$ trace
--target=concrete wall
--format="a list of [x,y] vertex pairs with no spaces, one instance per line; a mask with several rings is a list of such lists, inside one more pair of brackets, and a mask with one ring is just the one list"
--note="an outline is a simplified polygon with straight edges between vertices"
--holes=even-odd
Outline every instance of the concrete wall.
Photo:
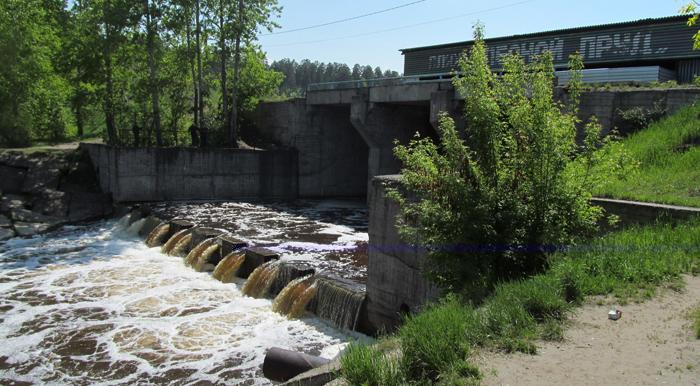
[[95,144],[81,144],[87,150],[97,171],[102,191],[110,193],[116,202],[145,201],[192,200],[281,199],[293,199],[297,197],[297,151],[286,150],[264,151],[233,149],[155,148],[117,148]]
[[299,197],[340,197],[365,196],[367,191],[368,147],[350,123],[350,105],[335,105],[313,106],[307,105],[304,98],[284,102],[262,103],[256,113],[256,130],[243,131],[243,136],[249,138],[253,137],[262,142],[297,149],[299,154]]
[[419,248],[408,245],[400,239],[395,226],[395,221],[400,209],[397,203],[386,197],[387,187],[396,186],[398,176],[376,176],[372,181],[369,194],[369,254],[367,288],[367,310],[369,323],[377,330],[390,330],[400,325],[402,313],[418,311],[423,304],[438,297],[439,293],[438,289],[423,277],[422,266],[427,253]]
[[[599,91],[584,92],[581,97],[579,117],[585,122],[589,120],[591,116],[595,115],[606,133],[614,128],[623,129],[624,123],[621,118],[620,112],[631,108],[638,107],[651,110],[657,104],[669,113],[673,112],[700,99],[700,89],[694,88],[680,88],[676,89],[643,89]],[[558,88],[555,93],[555,98],[566,102],[567,97],[563,89]]]

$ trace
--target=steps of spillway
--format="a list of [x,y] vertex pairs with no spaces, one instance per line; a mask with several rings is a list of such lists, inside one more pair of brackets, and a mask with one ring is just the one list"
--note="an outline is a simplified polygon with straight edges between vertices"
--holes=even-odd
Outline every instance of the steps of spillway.
[[212,272],[213,278],[225,283],[233,282],[236,278],[247,279],[242,288],[244,294],[254,297],[265,297],[273,299],[273,310],[292,318],[298,318],[308,311],[338,328],[363,332],[369,330],[366,321],[366,286],[332,275],[317,273],[313,266],[297,261],[280,261],[278,252],[260,247],[249,247],[246,242],[239,240],[222,230],[209,227],[201,227],[185,219],[163,220],[142,209],[137,209],[128,214],[128,231],[143,238],[150,247],[162,246],[162,253],[184,257],[184,263],[199,271]]

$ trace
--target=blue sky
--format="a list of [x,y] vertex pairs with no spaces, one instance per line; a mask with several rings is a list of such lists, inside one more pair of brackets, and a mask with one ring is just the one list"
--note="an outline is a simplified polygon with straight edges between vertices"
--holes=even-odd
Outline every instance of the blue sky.
[[[403,58],[398,49],[467,40],[471,39],[471,26],[478,20],[485,25],[487,37],[493,37],[648,18],[674,15],[683,4],[681,0],[593,0],[582,1],[562,0],[498,0],[484,1],[426,0],[415,4],[385,13],[324,27],[295,32],[260,36],[259,40],[270,61],[287,57],[299,60],[306,58],[323,62],[360,63],[399,71],[403,70]],[[314,25],[364,14],[412,2],[417,0],[278,0],[283,9],[281,16],[277,21],[282,27],[277,32]]]

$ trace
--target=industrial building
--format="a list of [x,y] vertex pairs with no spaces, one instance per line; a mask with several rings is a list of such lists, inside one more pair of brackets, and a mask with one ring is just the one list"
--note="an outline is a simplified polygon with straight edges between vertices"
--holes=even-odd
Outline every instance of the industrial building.
[[[680,83],[689,83],[700,74],[700,50],[693,50],[693,36],[699,28],[687,26],[688,16],[675,16],[626,22],[485,39],[488,49],[489,63],[494,71],[501,71],[503,55],[517,52],[527,61],[544,52],[551,51],[560,84],[565,83],[569,77],[567,71],[569,56],[577,51],[581,54],[586,69],[583,74],[584,82],[593,83],[632,82],[639,83],[674,80]],[[404,56],[404,76],[425,79],[438,79],[451,76],[456,69],[459,56],[473,45],[473,41],[453,43],[405,49],[400,50]]]

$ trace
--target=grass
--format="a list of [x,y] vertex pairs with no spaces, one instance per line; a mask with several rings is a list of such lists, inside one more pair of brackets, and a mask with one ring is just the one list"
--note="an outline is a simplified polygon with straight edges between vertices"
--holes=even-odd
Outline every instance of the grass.
[[593,193],[599,196],[653,202],[700,207],[700,168],[690,165],[700,165],[700,103],[681,109],[677,112],[624,139],[623,143],[632,156],[640,162],[639,170],[628,176],[610,179]]
[[[551,256],[550,269],[542,274],[521,280],[498,285],[493,294],[477,307],[467,303],[455,295],[449,295],[436,304],[428,306],[422,313],[407,318],[404,325],[395,333],[401,356],[386,356],[377,347],[352,346],[342,358],[342,375],[353,385],[382,385],[396,379],[402,384],[426,384],[459,385],[479,383],[480,371],[470,363],[470,355],[474,349],[483,347],[511,352],[515,351],[533,353],[537,350],[534,343],[537,339],[558,340],[563,338],[564,322],[571,309],[591,295],[615,295],[620,298],[639,300],[651,295],[658,285],[681,282],[681,275],[687,273],[700,274],[700,220],[685,224],[660,224],[635,227],[613,232],[590,243]],[[700,338],[700,310],[693,315],[696,332]]]
[[691,314],[691,318],[693,325],[693,331],[697,339],[700,339],[700,307],[699,305]]

